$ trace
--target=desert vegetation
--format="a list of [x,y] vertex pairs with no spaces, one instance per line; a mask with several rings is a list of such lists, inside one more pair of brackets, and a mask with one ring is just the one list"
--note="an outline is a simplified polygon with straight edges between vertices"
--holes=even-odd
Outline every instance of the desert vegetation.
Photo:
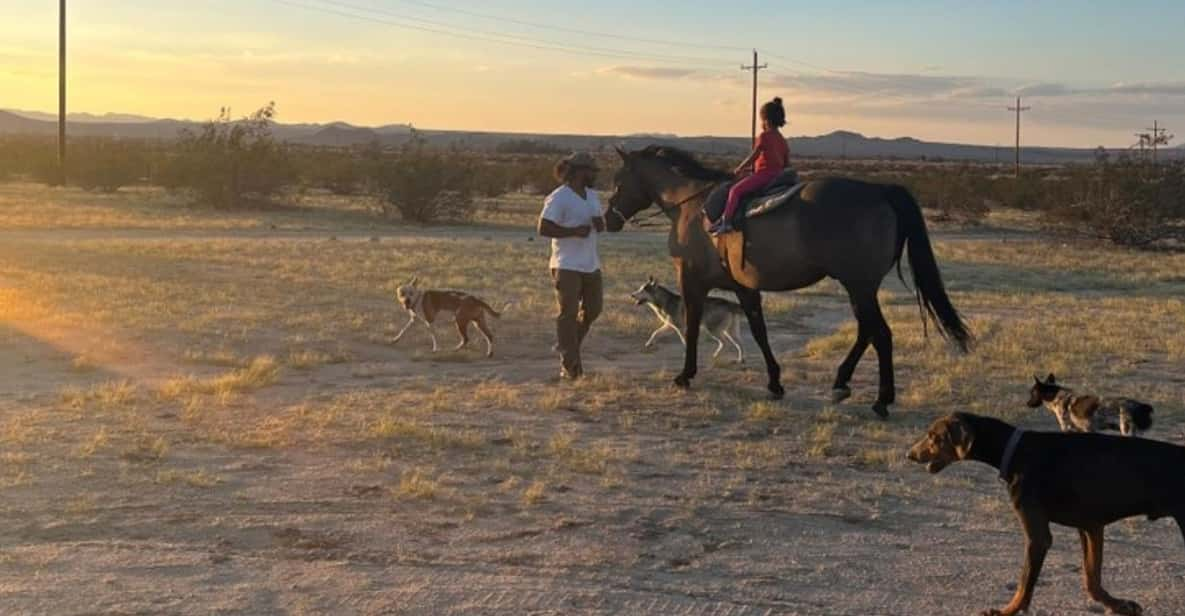
[[[68,183],[84,190],[111,193],[123,188],[160,187],[193,205],[240,211],[258,210],[317,193],[359,201],[380,224],[488,221],[508,194],[544,195],[556,185],[550,171],[559,152],[545,143],[528,140],[507,141],[491,151],[431,148],[414,133],[398,147],[384,147],[376,143],[353,147],[294,146],[276,141],[270,131],[277,109],[271,104],[237,120],[227,109],[198,130],[184,131],[175,139],[144,141],[91,138],[70,141]],[[889,160],[881,161],[798,159],[793,162],[804,178],[838,175],[906,185],[930,213],[931,222],[971,225],[983,223],[992,210],[1028,212],[1036,225],[1046,231],[1134,247],[1175,246],[1185,239],[1185,161],[1156,164],[1130,157],[1100,155],[1093,164],[1027,167],[1018,179],[1009,166],[975,163]],[[28,137],[0,137],[0,181],[30,181],[51,185],[60,183],[53,140]],[[618,160],[612,152],[600,153],[605,170],[600,181],[606,185]],[[724,169],[736,162],[708,156],[709,161]]]

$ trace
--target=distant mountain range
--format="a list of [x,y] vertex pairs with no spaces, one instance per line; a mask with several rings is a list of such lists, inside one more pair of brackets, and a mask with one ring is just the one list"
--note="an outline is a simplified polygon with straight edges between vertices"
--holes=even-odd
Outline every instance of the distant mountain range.
[[[655,143],[680,147],[696,152],[727,155],[745,155],[749,146],[748,138],[701,136],[689,137],[652,133],[617,136],[597,136],[431,130],[416,130],[430,145],[492,151],[509,142],[531,141],[563,151],[582,150],[604,150],[615,146],[636,149]],[[845,131],[836,131],[825,135],[790,137],[790,145],[794,156],[870,159],[885,158],[999,162],[1007,162],[1012,156],[1011,148],[921,141],[908,137],[886,139]],[[376,127],[360,127],[341,122],[324,124],[275,124],[274,131],[277,138],[294,144],[343,147],[377,142],[384,146],[397,146],[406,142],[413,129],[410,125],[394,124]],[[125,114],[70,114],[67,120],[69,135],[142,139],[173,139],[181,129],[198,127],[202,123],[188,120],[157,119]],[[57,135],[56,116],[44,113],[0,110],[0,135]],[[1057,163],[1091,161],[1097,152],[1094,148],[1024,147],[1024,161],[1032,163]],[[1185,159],[1185,145],[1163,149],[1165,158]]]

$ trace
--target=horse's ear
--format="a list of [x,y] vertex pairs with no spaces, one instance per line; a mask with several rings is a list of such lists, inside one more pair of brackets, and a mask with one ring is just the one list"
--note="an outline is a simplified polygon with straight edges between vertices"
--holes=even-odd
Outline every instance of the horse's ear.
[[614,148],[616,152],[621,158],[624,162],[628,162],[629,158],[629,153],[624,150],[621,146],[617,145]]
[[417,284],[419,280],[417,275],[413,275],[413,277],[409,280],[407,284],[410,286],[413,286]]

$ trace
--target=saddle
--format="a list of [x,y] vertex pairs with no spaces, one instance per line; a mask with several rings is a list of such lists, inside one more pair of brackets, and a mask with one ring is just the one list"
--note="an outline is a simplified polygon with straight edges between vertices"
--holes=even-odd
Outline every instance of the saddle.
[[[797,173],[793,170],[787,169],[770,184],[760,191],[744,197],[731,222],[734,227],[739,229],[744,225],[744,220],[768,213],[791,201],[801,190],[805,183],[799,181]],[[735,182],[728,182],[716,187],[709,195],[705,202],[704,211],[708,220],[717,220],[722,215],[726,205],[729,190]]]

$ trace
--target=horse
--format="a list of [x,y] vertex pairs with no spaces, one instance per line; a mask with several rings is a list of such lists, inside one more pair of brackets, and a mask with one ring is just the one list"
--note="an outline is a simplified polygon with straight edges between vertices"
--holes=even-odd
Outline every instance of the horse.
[[690,154],[678,148],[654,145],[632,152],[616,149],[624,165],[615,173],[613,191],[605,216],[607,230],[618,233],[634,215],[656,204],[670,221],[668,245],[684,301],[686,349],[682,371],[675,377],[675,385],[686,390],[697,373],[697,345],[705,299],[712,288],[735,292],[766,363],[769,392],[775,400],[784,397],[778,362],[770,350],[761,299],[761,291],[788,291],[808,287],[829,276],[845,288],[858,325],[855,343],[837,370],[831,397],[836,404],[851,396],[849,381],[870,343],[878,355],[879,388],[872,410],[883,420],[895,398],[892,334],[876,296],[884,278],[895,268],[902,281],[901,262],[906,249],[922,321],[932,320],[941,336],[965,353],[974,337],[947,295],[919,205],[905,187],[840,178],[809,180],[790,203],[747,222],[745,233],[729,233],[717,244],[705,229],[703,206],[708,192],[733,177],[729,173],[707,167]]

